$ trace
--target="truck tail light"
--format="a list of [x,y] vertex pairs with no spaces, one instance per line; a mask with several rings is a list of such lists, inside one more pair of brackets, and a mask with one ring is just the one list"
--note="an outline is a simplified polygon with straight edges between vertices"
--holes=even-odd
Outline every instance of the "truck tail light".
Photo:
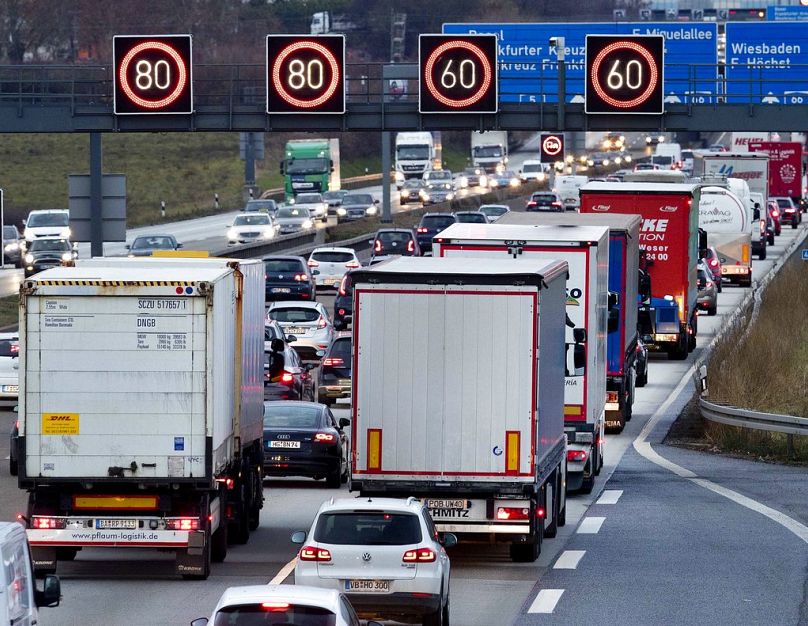
[[304,546],[299,553],[299,558],[301,561],[318,562],[331,562],[331,555],[329,550],[310,546]]
[[307,262],[308,267],[314,268],[319,267],[320,263],[317,260],[311,259]]
[[288,372],[284,372],[281,377],[281,383],[286,385],[290,385],[294,382],[294,378],[293,374]]
[[36,516],[31,519],[31,527],[35,529],[64,529],[66,526],[66,518],[48,517],[40,517]]
[[197,530],[199,529],[199,518],[175,518],[166,520],[166,530],[190,531]]
[[434,562],[436,561],[436,554],[431,548],[420,548],[418,549],[406,551],[401,560],[406,563],[412,563],[419,562],[423,563]]
[[346,263],[345,267],[349,269],[356,269],[360,267],[360,264],[358,260],[352,260],[347,263]]
[[530,512],[528,508],[518,507],[498,507],[496,513],[496,520],[506,520],[510,521],[515,520],[525,520],[529,519],[529,514]]
[[682,321],[684,320],[684,295],[677,295],[675,298],[678,308],[679,316],[679,320]]
[[330,443],[334,442],[336,438],[332,433],[319,432],[314,435],[313,440],[317,442],[324,443]]
[[344,365],[344,359],[337,357],[330,357],[323,359],[322,364],[323,366],[340,367]]
[[588,455],[586,451],[582,450],[567,450],[567,462],[581,462],[586,461]]
[[617,403],[619,399],[619,395],[618,392],[614,391],[607,391],[606,398],[607,403]]
[[300,282],[308,282],[308,276],[307,274],[299,273],[301,274],[296,274],[294,277],[295,281]]

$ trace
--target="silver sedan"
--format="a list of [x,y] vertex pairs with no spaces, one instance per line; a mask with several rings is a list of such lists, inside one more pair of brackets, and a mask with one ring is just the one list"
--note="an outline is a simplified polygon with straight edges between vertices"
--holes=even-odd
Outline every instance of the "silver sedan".
[[278,301],[271,304],[267,312],[267,319],[277,321],[286,335],[293,335],[295,340],[292,346],[298,353],[303,360],[319,360],[324,354],[333,339],[335,331],[327,311],[321,302]]

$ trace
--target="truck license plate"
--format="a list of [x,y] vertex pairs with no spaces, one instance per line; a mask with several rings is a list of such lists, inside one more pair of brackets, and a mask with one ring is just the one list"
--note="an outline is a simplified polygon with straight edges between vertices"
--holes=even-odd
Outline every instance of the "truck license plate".
[[345,580],[345,592],[366,593],[390,593],[390,581],[386,580]]
[[96,519],[96,529],[120,529],[133,530],[137,528],[137,520],[131,519]]
[[464,499],[427,499],[426,504],[427,508],[445,509],[465,509],[469,508],[469,502]]
[[269,444],[271,448],[300,448],[300,441],[273,441]]
[[18,385],[3,385],[2,388],[2,392],[5,393],[18,393],[19,389]]

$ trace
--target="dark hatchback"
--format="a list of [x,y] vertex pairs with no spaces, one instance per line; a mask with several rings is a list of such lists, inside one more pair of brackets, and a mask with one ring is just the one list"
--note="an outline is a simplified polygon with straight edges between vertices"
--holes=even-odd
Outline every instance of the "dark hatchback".
[[298,256],[274,256],[263,259],[264,263],[266,283],[265,292],[265,301],[288,300],[307,300],[314,301],[316,297],[316,288],[312,277],[320,272],[316,270],[310,270],[305,259]]
[[264,400],[292,400],[315,401],[314,380],[310,372],[314,365],[302,364],[297,353],[290,345],[295,339],[293,336],[285,337],[279,324],[273,320],[268,320],[265,324],[264,379]]
[[334,302],[334,311],[333,322],[335,330],[339,331],[346,329],[352,320],[353,302],[353,284],[350,270],[343,277],[337,290]]
[[352,373],[351,348],[351,333],[347,332],[338,333],[327,350],[320,366],[318,380],[318,401],[327,405],[334,404],[337,399],[351,398],[351,377]]
[[371,242],[373,246],[373,257],[392,255],[415,256],[421,256],[422,252],[417,240],[415,234],[411,229],[395,228],[378,230],[375,237]]
[[306,476],[318,479],[326,478],[327,487],[338,488],[349,479],[349,452],[348,439],[343,429],[350,424],[350,420],[342,418],[337,422],[328,407],[322,403],[294,402],[264,402],[264,475],[269,476]]
[[458,221],[454,215],[443,213],[425,213],[422,218],[416,229],[416,235],[423,254],[432,251],[432,238],[437,234]]
[[59,238],[41,238],[30,242],[24,257],[24,275],[27,277],[44,270],[62,265],[64,261],[75,260],[76,254],[72,245],[67,239]]
[[559,195],[553,192],[537,192],[532,194],[526,205],[525,211],[563,212],[565,210],[564,206]]

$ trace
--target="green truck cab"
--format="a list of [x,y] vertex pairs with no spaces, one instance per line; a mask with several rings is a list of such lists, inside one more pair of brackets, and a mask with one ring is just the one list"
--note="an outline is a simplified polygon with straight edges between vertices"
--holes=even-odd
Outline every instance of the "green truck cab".
[[286,143],[284,157],[280,164],[280,172],[284,179],[285,200],[293,200],[298,193],[322,193],[326,191],[339,189],[340,185],[339,164],[339,144],[338,139],[308,139],[306,140],[291,140]]

